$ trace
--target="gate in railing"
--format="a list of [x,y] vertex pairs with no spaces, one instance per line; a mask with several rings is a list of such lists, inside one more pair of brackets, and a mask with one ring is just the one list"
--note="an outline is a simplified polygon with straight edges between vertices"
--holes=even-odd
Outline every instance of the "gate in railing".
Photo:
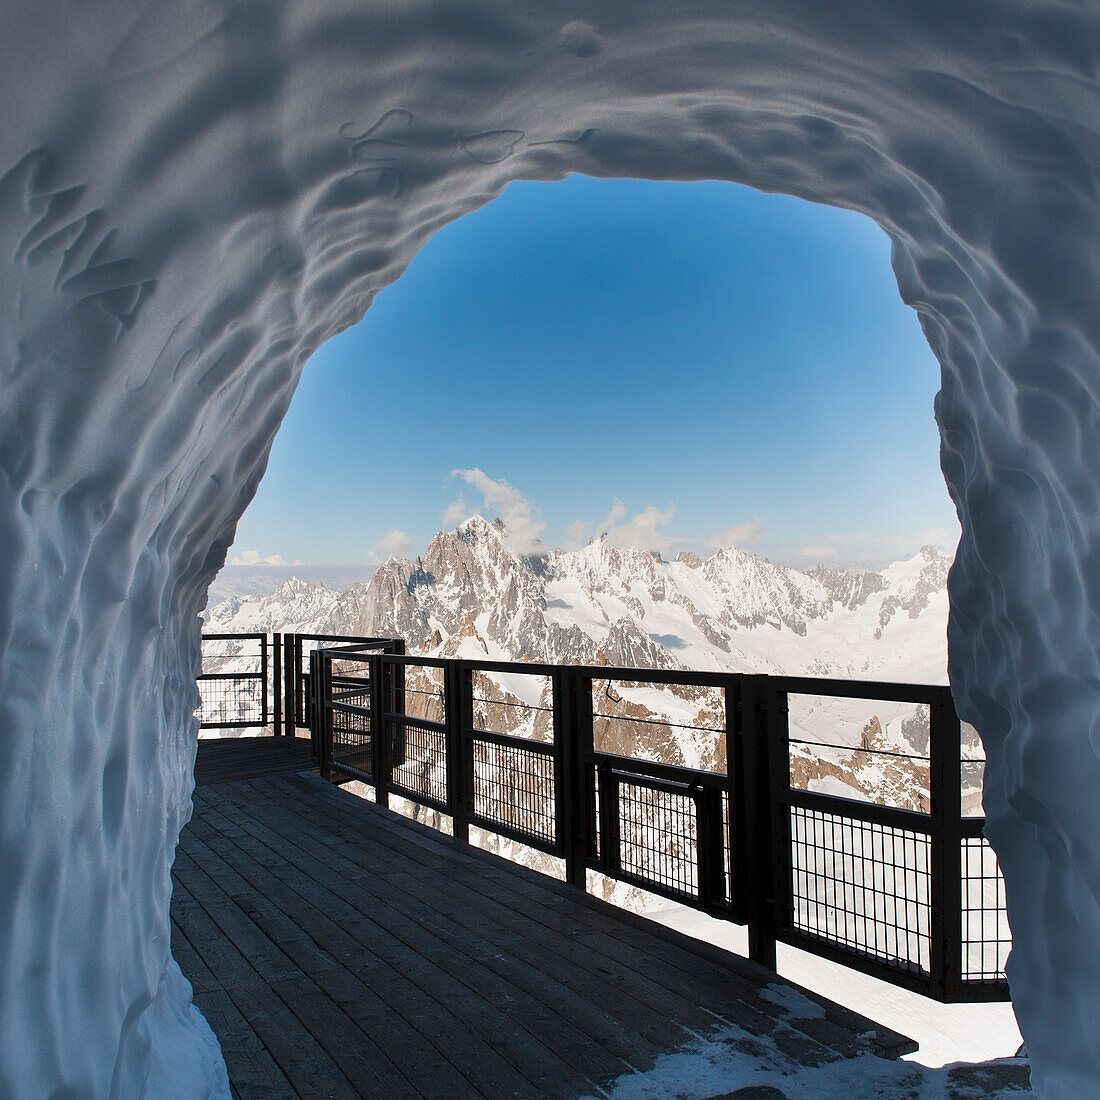
[[213,633],[202,635],[201,672],[197,679],[200,698],[199,716],[201,728],[227,728],[262,727],[274,720],[269,708],[269,686],[271,682],[268,636],[262,633],[242,634]]
[[[981,836],[982,818],[962,816],[963,770],[982,761],[961,761],[961,731],[947,688],[798,678],[434,659],[406,656],[376,640],[359,646],[320,650],[311,656],[318,752],[323,775],[363,779],[383,805],[394,794],[449,816],[455,836],[465,840],[474,826],[559,858],[566,881],[584,889],[591,870],[748,926],[750,955],[774,969],[777,939],[944,1001],[1007,999],[1003,968],[1009,943],[1002,885],[992,852]],[[896,751],[883,741],[878,715],[863,730],[860,745],[831,744],[820,735],[846,706],[862,715],[871,699],[890,722],[926,723],[928,756]],[[826,755],[860,753],[886,776],[901,769],[897,786],[916,807],[887,805],[835,793],[844,788]],[[693,754],[695,767],[656,758]]]
[[293,737],[298,729],[308,728],[312,730],[316,728],[314,717],[316,701],[311,674],[311,652],[323,646],[363,646],[369,649],[377,648],[387,652],[404,652],[404,642],[398,639],[324,634],[287,633],[274,636],[276,653],[281,652],[283,680],[282,733]]

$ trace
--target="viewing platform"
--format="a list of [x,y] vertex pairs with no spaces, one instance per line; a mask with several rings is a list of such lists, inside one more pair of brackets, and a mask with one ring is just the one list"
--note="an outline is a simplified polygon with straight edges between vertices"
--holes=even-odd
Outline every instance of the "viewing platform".
[[[777,944],[786,945],[942,1003],[1005,1000],[1009,934],[1001,877],[979,814],[983,762],[960,725],[948,687],[725,672],[505,662],[406,655],[401,639],[223,633],[204,637],[201,725],[272,730],[267,736],[200,740],[194,817],[180,841],[173,910],[176,954],[222,1044],[238,1097],[584,1097],[620,1094],[679,1095],[680,1085],[651,1092],[649,1073],[716,1058],[725,1066],[715,1079],[769,1079],[767,1097],[785,1096],[784,1082],[845,1093],[838,1080],[855,1073],[873,1096],[920,1092],[922,1068],[889,1060],[916,1049],[911,1040],[777,977]],[[609,883],[619,894],[637,890],[745,928],[748,959],[698,942],[594,898]],[[946,1096],[967,1095],[1027,1070],[985,1063],[956,1067],[936,1085]],[[477,846],[524,856],[522,868]],[[697,1100],[729,1092],[692,1087]],[[977,1075],[960,1093],[953,1078]]]
[[705,945],[385,810],[307,771],[310,742],[302,738],[265,738],[200,742],[194,817],[183,833],[174,868],[173,950],[222,1046],[236,1097],[251,1098],[434,1097],[600,1097],[612,1081],[731,1025],[800,1066],[816,1066],[870,1052],[893,1059],[916,1048],[912,1041],[789,983],[748,960]]

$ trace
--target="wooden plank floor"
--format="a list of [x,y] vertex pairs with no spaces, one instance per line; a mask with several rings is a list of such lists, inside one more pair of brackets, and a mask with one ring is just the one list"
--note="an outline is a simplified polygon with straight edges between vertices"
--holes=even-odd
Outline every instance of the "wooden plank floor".
[[307,770],[312,768],[311,742],[308,737],[266,736],[211,738],[200,739],[195,771],[196,783],[202,785],[233,780]]
[[765,993],[776,977],[749,962],[598,902],[554,881],[464,846],[303,772],[199,786],[195,793],[195,814],[181,840],[174,870],[173,951],[195,989],[195,1001],[219,1036],[237,1097],[525,1098],[599,1096],[608,1081],[731,1021],[806,1065],[872,1051],[896,1055],[915,1048],[910,1041],[809,993],[826,1011],[817,1019],[792,1019]]

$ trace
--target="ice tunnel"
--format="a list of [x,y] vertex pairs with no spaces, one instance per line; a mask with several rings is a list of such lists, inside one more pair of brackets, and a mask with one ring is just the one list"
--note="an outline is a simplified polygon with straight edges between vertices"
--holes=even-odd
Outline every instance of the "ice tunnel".
[[169,863],[190,805],[199,609],[257,481],[305,360],[328,337],[355,322],[437,228],[495,197],[509,181],[568,175],[730,180],[864,212],[890,235],[898,283],[942,365],[942,466],[964,530],[951,584],[950,672],[957,704],[986,741],[988,831],[1005,873],[1015,945],[1008,972],[1038,1091],[1047,1096],[1100,1095],[1100,189],[1100,7],[1075,0],[761,1],[578,0],[569,6],[484,0],[113,0],[95,5],[9,0],[0,9],[0,257],[0,1059],[0,1094],[15,1096],[228,1096],[217,1046],[168,950]]

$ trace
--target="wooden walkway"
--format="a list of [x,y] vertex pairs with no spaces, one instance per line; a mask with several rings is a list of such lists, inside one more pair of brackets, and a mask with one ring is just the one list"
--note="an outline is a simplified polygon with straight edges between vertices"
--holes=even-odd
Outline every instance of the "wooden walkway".
[[310,739],[306,737],[276,737],[261,736],[200,739],[195,772],[196,783],[200,785],[309,770],[313,768]]
[[807,992],[825,1011],[817,1018],[796,1018],[776,1005],[775,976],[748,961],[689,939],[390,813],[304,772],[198,786],[193,820],[183,834],[174,869],[173,949],[223,1047],[235,1094],[243,1100],[255,1098],[528,1098],[600,1096],[607,1082],[731,1021],[807,1066],[870,1051],[896,1057],[916,1044]]

